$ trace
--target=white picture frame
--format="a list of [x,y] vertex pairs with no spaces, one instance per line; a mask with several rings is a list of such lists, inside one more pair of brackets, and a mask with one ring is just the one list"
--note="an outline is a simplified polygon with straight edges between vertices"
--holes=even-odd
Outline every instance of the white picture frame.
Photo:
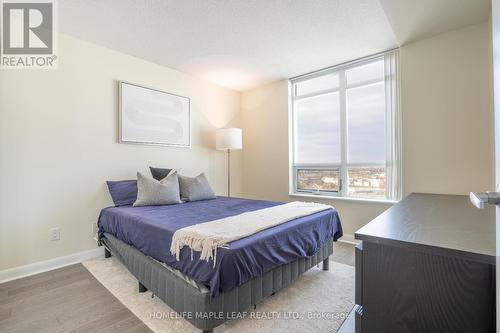
[[158,145],[191,148],[191,103],[190,98],[130,83],[123,81],[119,81],[119,143],[133,144]]

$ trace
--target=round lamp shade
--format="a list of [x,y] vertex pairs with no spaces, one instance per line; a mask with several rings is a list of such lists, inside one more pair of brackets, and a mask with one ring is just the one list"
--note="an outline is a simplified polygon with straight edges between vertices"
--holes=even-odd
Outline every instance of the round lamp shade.
[[216,149],[224,150],[225,149],[237,150],[242,149],[242,129],[238,128],[225,128],[216,130]]

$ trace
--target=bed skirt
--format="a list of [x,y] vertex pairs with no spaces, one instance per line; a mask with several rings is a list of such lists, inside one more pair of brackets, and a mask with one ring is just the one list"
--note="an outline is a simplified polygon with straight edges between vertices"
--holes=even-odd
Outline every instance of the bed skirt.
[[170,308],[183,315],[185,319],[198,328],[205,331],[209,331],[220,325],[229,319],[237,317],[237,313],[247,311],[254,305],[259,303],[276,292],[288,286],[313,266],[317,265],[329,257],[333,252],[333,240],[328,241],[314,256],[299,259],[288,264],[282,265],[227,292],[222,292],[212,299],[207,289],[198,288],[178,274],[167,268],[157,261],[145,255],[133,247],[121,241],[109,234],[105,233],[102,242],[111,253],[119,259],[138,280],[141,284],[166,303]]

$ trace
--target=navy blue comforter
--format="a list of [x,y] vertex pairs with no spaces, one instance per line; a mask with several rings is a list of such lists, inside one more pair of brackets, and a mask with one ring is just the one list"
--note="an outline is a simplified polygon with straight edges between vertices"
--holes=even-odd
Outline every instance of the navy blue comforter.
[[181,228],[226,217],[282,204],[278,202],[222,197],[216,199],[185,203],[175,205],[136,207],[129,206],[104,208],[101,212],[98,223],[100,238],[104,232],[109,233],[124,242],[135,247],[143,253],[176,269],[209,288],[212,296],[216,296],[221,291],[228,291],[276,267],[293,261],[299,258],[313,255],[331,238],[336,240],[343,235],[338,213],[333,209],[320,212],[290,221],[262,231],[250,236],[230,243],[228,248],[218,248],[216,263],[199,260],[199,253],[195,252],[191,261],[191,251],[187,246],[182,249],[179,262],[169,251],[172,237],[175,231]]

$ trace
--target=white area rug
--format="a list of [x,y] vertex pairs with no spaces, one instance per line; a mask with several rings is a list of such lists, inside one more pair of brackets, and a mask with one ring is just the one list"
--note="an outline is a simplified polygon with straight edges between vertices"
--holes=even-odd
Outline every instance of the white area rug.
[[[257,305],[256,310],[249,309],[246,318],[232,320],[214,329],[214,333],[227,332],[336,332],[352,308],[354,300],[354,267],[330,261],[330,271],[322,271],[321,268],[314,267],[306,273],[290,287],[284,289]],[[138,282],[117,259],[113,257],[108,259],[100,258],[86,261],[82,263],[96,278],[102,284],[153,331],[157,333],[201,332],[184,319],[174,315],[173,310],[166,305],[157,297],[152,298],[151,292],[138,293]]]

